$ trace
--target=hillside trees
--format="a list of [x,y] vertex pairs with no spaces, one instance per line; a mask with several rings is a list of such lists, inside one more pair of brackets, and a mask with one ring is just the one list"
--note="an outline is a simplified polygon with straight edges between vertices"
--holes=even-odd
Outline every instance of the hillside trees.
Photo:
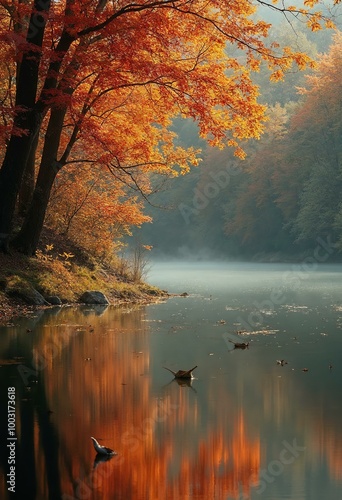
[[[275,187],[275,177],[282,159],[283,147],[283,141],[287,133],[287,124],[290,116],[287,108],[277,104],[269,107],[268,114],[269,120],[261,143],[256,145],[248,157],[238,187],[233,193],[229,193],[228,198],[224,205],[225,218],[224,231],[229,238],[234,238],[240,250],[240,254],[253,255],[266,249],[270,252],[274,252],[284,248],[284,217],[280,208],[276,203],[277,195]],[[292,203],[289,198],[286,203]]]
[[[247,0],[205,2],[201,0],[147,0],[138,2],[97,0],[52,2],[48,0],[17,2],[3,1],[0,8],[0,37],[3,44],[1,57],[6,59],[8,78],[1,109],[3,120],[1,126],[6,138],[3,162],[0,172],[0,247],[6,251],[11,236],[17,198],[25,177],[35,163],[38,167],[37,179],[31,202],[25,197],[28,206],[21,208],[26,217],[13,244],[26,254],[35,253],[55,178],[66,166],[87,163],[95,171],[111,171],[114,184],[122,183],[146,195],[150,191],[149,174],[155,172],[165,175],[177,175],[198,162],[197,152],[190,148],[177,147],[169,127],[172,119],[179,114],[197,120],[201,136],[218,146],[230,145],[236,148],[236,155],[242,155],[238,141],[261,135],[264,109],[257,101],[258,92],[249,75],[264,61],[272,68],[272,79],[278,79],[294,62],[301,68],[311,62],[306,55],[287,47],[267,46],[269,24],[252,19],[255,7]],[[320,13],[272,4],[272,8],[291,15],[302,15],[313,30],[319,29]],[[230,56],[227,44],[244,50],[244,58]]]
[[341,246],[341,195],[342,183],[341,170],[342,148],[342,89],[340,76],[342,69],[342,33],[336,33],[328,53],[320,57],[316,71],[306,77],[306,85],[301,90],[303,99],[286,117],[285,109],[279,106],[274,107],[266,134],[259,148],[249,159],[243,188],[232,203],[226,205],[226,231],[228,235],[238,237],[241,249],[247,245],[253,253],[260,250],[291,252],[291,246],[298,249],[315,247],[318,238],[330,238]]
[[340,75],[342,70],[342,35],[339,31],[334,37],[332,45],[328,53],[321,57],[317,70],[312,76],[308,77],[307,86],[302,91],[305,97],[305,101],[296,114],[292,122],[292,135],[296,134],[300,139],[297,155],[302,155],[302,165],[309,173],[307,181],[304,186],[300,200],[299,211],[294,223],[294,229],[298,238],[314,241],[318,236],[323,237],[330,236],[341,241],[341,226],[335,221],[340,220],[342,180],[341,174],[342,158],[342,84]]

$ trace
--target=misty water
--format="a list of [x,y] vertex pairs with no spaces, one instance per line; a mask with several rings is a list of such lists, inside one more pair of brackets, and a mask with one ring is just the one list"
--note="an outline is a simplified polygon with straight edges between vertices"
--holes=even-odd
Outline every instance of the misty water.
[[[7,499],[8,448],[5,444],[7,433],[7,387],[15,387],[16,406],[15,477],[17,498],[33,499],[152,500],[336,500],[342,498],[342,397],[341,327],[342,323],[342,266],[306,264],[172,263],[153,264],[147,281],[176,294],[187,292],[188,297],[174,296],[163,302],[148,305],[101,308],[65,307],[36,312],[29,318],[16,320],[0,330],[1,420],[1,455],[0,496]],[[115,449],[119,453],[108,460],[98,459],[89,436],[95,436],[101,444]],[[187,370],[196,366],[192,382],[176,381],[164,367]],[[234,342],[250,343],[246,349],[234,348]]]

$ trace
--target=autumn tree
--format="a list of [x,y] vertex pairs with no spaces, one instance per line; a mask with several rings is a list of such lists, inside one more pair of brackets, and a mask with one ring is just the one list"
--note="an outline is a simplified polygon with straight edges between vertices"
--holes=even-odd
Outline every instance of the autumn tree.
[[[13,116],[0,174],[0,247],[6,250],[12,231],[16,202],[26,170],[35,162],[39,165],[34,193],[21,229],[14,242],[17,248],[28,254],[35,253],[54,181],[61,169],[71,163],[88,162],[94,169],[108,169],[116,179],[144,193],[149,191],[148,175],[152,172],[176,175],[197,162],[196,151],[176,147],[169,128],[172,118],[180,114],[198,122],[200,132],[212,145],[236,147],[236,155],[242,155],[238,140],[261,136],[264,108],[257,101],[258,89],[252,82],[250,74],[264,61],[272,68],[271,78],[276,80],[295,63],[301,68],[311,62],[307,55],[287,47],[282,48],[266,43],[270,24],[253,18],[257,7],[248,0],[206,2],[202,0],[147,0],[136,2],[121,0],[114,2],[103,0],[52,2],[48,0],[36,0],[15,3],[3,1],[0,8],[1,28],[0,37],[10,57],[9,64],[16,66],[16,86],[8,90],[14,103],[8,113]],[[302,16],[313,30],[319,29],[322,19],[319,12],[271,3],[270,8],[289,15]],[[244,57],[230,55],[229,46],[244,50]],[[317,1],[309,0],[308,7],[313,7]]]
[[68,169],[62,170],[53,186],[46,216],[46,222],[49,228],[66,237],[80,249],[85,249],[99,260],[110,264],[122,246],[121,240],[123,236],[131,234],[131,227],[139,225],[145,222],[150,222],[150,218],[143,214],[143,202],[125,194],[125,185],[121,182],[114,182],[110,172],[99,172],[95,176],[91,165],[84,163],[69,165]]

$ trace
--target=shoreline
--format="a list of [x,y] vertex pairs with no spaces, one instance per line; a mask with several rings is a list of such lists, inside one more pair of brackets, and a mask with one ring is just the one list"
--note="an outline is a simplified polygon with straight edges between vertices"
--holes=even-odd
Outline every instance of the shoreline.
[[[82,302],[66,302],[60,305],[33,305],[25,304],[24,301],[7,297],[0,296],[0,327],[12,326],[15,320],[21,318],[28,318],[36,311],[43,311],[58,307],[62,308],[67,307],[80,307],[82,306],[95,307],[100,304],[86,304]],[[153,293],[129,298],[125,297],[115,297],[115,300],[109,300],[109,303],[104,307],[121,307],[127,305],[146,305],[163,302],[174,296],[179,296],[176,294],[169,294],[168,292],[160,290],[160,294]]]
[[17,318],[31,315],[32,311],[45,309],[56,306],[75,306],[85,304],[90,305],[94,297],[81,297],[88,292],[99,292],[100,298],[96,297],[94,301],[94,305],[102,303],[110,305],[137,304],[149,303],[160,300],[166,299],[170,296],[167,292],[145,282],[141,279],[133,280],[128,269],[121,269],[119,260],[112,263],[107,263],[96,260],[90,256],[86,257],[73,249],[74,254],[68,253],[59,247],[53,253],[49,252],[38,251],[36,256],[31,257],[15,252],[8,254],[0,253],[0,325],[5,325]]

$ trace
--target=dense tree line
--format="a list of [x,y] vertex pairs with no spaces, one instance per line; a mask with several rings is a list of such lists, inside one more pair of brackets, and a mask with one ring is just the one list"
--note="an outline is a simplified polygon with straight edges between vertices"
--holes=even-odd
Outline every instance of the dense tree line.
[[[342,244],[342,84],[340,76],[342,72],[342,33],[336,33],[333,37],[331,46],[324,55],[319,55],[316,69],[294,80],[294,74],[281,84],[280,102],[276,102],[273,88],[264,87],[263,99],[270,101],[266,131],[260,141],[250,143],[246,148],[248,154],[244,161],[238,162],[229,151],[222,151],[207,147],[203,163],[187,186],[183,184],[171,196],[177,207],[171,216],[164,215],[164,226],[168,227],[168,245],[175,254],[180,247],[182,255],[195,253],[201,248],[220,256],[251,258],[296,258],[313,250],[319,240],[329,239],[337,244],[334,258],[338,258]],[[154,243],[153,226],[145,235]],[[167,250],[162,243],[156,243],[161,252]],[[261,74],[258,81],[265,81],[266,76]],[[157,227],[159,214],[154,211]]]

